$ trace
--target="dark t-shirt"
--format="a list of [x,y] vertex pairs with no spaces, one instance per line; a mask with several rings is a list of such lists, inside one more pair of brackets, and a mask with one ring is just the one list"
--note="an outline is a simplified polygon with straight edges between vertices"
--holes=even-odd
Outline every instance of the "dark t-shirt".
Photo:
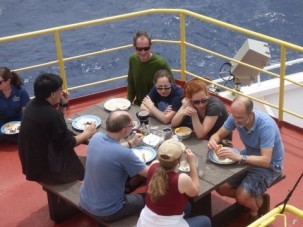
[[172,106],[172,110],[176,112],[178,111],[182,104],[183,93],[183,89],[174,84],[172,84],[171,87],[171,93],[166,97],[161,96],[157,91],[156,87],[154,85],[153,87],[149,93],[148,95],[154,103],[157,108],[162,111],[163,111],[170,105]]
[[[214,125],[212,129],[208,132],[207,136],[208,138],[212,136],[213,134],[219,130],[224,123],[226,119],[227,119],[229,115],[224,105],[217,97],[211,96],[210,96],[206,106],[205,115],[205,117],[203,117],[199,116],[200,122],[201,120],[202,124],[206,116],[218,116],[217,120]],[[193,128],[192,124],[192,120],[191,117],[187,116],[184,120],[182,125],[185,126],[192,128]],[[232,135],[230,135],[225,138],[230,140],[232,139]]]

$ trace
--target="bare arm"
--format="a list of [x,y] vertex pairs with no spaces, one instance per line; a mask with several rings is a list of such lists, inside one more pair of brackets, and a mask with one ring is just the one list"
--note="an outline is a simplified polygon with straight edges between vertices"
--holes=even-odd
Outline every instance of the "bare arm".
[[150,116],[153,116],[163,123],[165,124],[169,124],[174,116],[175,116],[176,112],[171,109],[171,106],[170,106],[163,112],[156,107],[148,95],[143,100],[141,105],[140,108],[142,110],[146,110],[149,112]]
[[193,128],[198,139],[201,139],[205,137],[214,126],[218,118],[218,116],[206,116],[202,124],[199,118],[198,113],[197,113],[193,115],[192,114],[192,118]]
[[189,164],[190,168],[190,171],[189,176],[185,174],[180,174],[178,182],[178,187],[180,192],[185,194],[191,197],[198,195],[200,188],[199,180],[197,172],[196,161],[195,153],[194,155],[189,148],[185,150],[186,155],[186,159]]
[[81,144],[85,142],[92,136],[96,133],[96,125],[94,124],[89,125],[81,134],[80,134],[76,136],[75,137],[76,141],[76,145],[77,145]]
[[208,148],[211,149],[215,150],[217,147],[219,142],[223,140],[222,139],[229,135],[232,132],[228,130],[223,126],[214,134],[213,134],[209,140],[208,144]]

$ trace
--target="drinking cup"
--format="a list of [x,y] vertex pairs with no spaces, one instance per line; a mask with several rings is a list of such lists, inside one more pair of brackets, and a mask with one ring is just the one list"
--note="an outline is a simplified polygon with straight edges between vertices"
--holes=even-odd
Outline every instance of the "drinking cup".
[[172,129],[168,127],[167,128],[163,128],[163,131],[162,129],[164,136],[164,140],[170,139],[172,135]]
[[140,111],[136,113],[136,115],[139,120],[141,125],[144,123],[146,125],[150,124],[149,123],[149,112],[147,111]]
[[202,179],[204,177],[206,168],[206,157],[202,156],[197,156],[196,154],[196,162],[198,177]]

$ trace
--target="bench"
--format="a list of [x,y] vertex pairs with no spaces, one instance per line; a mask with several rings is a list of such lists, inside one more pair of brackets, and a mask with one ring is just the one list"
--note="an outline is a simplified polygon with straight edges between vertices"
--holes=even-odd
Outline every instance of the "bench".
[[[212,218],[212,226],[214,227],[218,227],[223,226],[222,223],[226,223],[227,221],[232,219],[235,217],[239,217],[243,211],[247,210],[248,209],[244,207],[236,202],[235,203],[231,205],[222,211],[217,214],[213,217]],[[269,188],[275,185],[284,179],[285,179],[286,175],[283,174],[273,182],[268,188]],[[270,196],[268,202],[265,206],[267,211],[265,211],[266,213],[269,211],[270,207]]]
[[50,217],[54,222],[59,223],[66,220],[77,213],[82,212],[89,216],[98,222],[102,226],[118,227],[125,226],[131,227],[136,225],[137,221],[139,217],[135,215],[122,219],[118,221],[109,223],[97,221],[92,215],[83,209],[79,206],[80,196],[79,198],[80,192],[80,188],[83,182],[77,181],[58,185],[51,185],[41,184],[43,188],[47,193],[49,211]]

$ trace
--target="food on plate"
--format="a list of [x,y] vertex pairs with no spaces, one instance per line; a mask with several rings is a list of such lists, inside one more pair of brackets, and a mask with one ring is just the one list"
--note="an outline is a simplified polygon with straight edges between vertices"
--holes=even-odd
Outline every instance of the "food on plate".
[[214,151],[216,155],[217,155],[219,151],[223,148],[223,145],[222,144],[218,144],[216,149]]
[[16,123],[8,123],[5,125],[4,132],[4,133],[11,134],[19,133],[20,129],[20,125]]
[[188,135],[191,131],[191,129],[186,127],[180,127],[176,129],[175,132],[180,135]]

